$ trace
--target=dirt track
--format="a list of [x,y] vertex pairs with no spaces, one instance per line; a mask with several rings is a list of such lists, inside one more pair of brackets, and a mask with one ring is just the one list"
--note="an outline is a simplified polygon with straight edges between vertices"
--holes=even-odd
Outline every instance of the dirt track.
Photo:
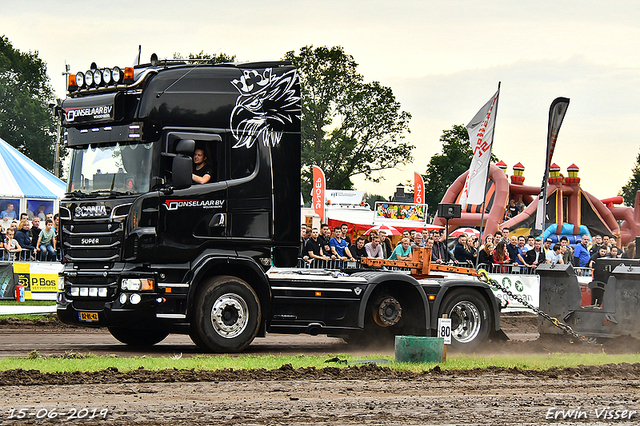
[[[119,425],[194,424],[249,424],[264,425],[287,424],[369,425],[452,424],[488,424],[492,425],[525,424],[640,424],[640,363],[537,372],[514,369],[491,368],[466,371],[443,372],[437,368],[423,373],[399,372],[380,365],[351,366],[346,368],[296,369],[286,366],[274,371],[259,370],[206,372],[172,370],[161,372],[143,370],[121,373],[114,369],[93,373],[42,374],[36,371],[14,370],[0,373],[0,424],[42,424],[36,414],[65,413],[62,420],[75,410],[88,409],[85,419],[72,421]],[[626,340],[595,347],[553,339],[549,340],[514,341],[491,345],[489,352],[542,353],[558,351],[574,352],[640,352],[639,342]],[[503,328],[511,335],[529,334],[535,326],[535,319],[516,318],[506,321]],[[637,411],[630,419],[606,419],[601,410],[607,408]],[[571,410],[580,420],[549,420],[544,417],[563,414],[558,410]],[[11,409],[29,408],[22,420],[8,420]],[[100,410],[108,410],[107,420],[101,420]],[[93,412],[96,417],[87,421]]]

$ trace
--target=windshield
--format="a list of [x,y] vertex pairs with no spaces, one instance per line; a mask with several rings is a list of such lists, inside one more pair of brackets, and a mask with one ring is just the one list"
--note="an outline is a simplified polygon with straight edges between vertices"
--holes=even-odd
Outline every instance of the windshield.
[[92,146],[73,149],[68,192],[76,194],[98,194],[102,193],[117,194],[131,194],[149,192],[151,177],[152,143],[144,144],[117,144],[113,146],[99,147]]

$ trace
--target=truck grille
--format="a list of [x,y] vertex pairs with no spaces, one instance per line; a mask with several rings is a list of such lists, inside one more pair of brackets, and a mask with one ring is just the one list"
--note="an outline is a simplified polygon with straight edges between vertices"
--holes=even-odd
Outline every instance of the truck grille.
[[114,262],[120,259],[123,234],[123,226],[121,222],[113,222],[112,221],[83,223],[78,221],[63,225],[63,230],[62,241],[64,262],[90,262],[107,263]]

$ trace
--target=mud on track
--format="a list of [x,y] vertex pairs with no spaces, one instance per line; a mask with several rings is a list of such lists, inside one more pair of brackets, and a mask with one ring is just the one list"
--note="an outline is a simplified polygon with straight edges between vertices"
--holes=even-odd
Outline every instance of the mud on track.
[[[114,368],[96,372],[44,373],[34,370],[12,370],[0,372],[0,424],[52,424],[67,423],[65,418],[53,420],[36,420],[35,414],[85,409],[108,410],[107,419],[71,420],[75,424],[162,425],[182,424],[189,425],[229,424],[248,425],[405,425],[420,424],[478,424],[499,425],[557,423],[545,418],[563,410],[581,418],[558,420],[557,424],[640,424],[638,414],[626,420],[603,419],[602,413],[605,408],[640,412],[640,363],[545,370],[541,371],[499,368],[447,371],[437,368],[418,373],[394,370],[382,365],[293,369],[289,364],[277,369],[202,371],[173,369],[157,372],[141,369],[123,373]],[[628,338],[615,339],[602,345],[588,345],[570,341],[563,337],[537,339],[537,318],[525,315],[505,317],[502,327],[508,335],[526,335],[534,337],[526,341],[494,342],[479,352],[524,354],[557,352],[608,353],[640,353],[640,341]],[[0,327],[20,328],[28,339],[29,330],[73,333],[77,331],[52,322],[26,325],[14,322],[0,323]],[[8,419],[12,408],[34,414],[19,420]],[[102,333],[82,329],[83,333]]]
[[[273,371],[227,371],[211,372],[177,371],[153,372],[142,370],[126,373],[110,370],[95,373],[57,374],[42,375],[23,371],[6,372],[0,379],[0,404],[4,407],[0,424],[18,424],[8,419],[8,408],[65,412],[71,409],[109,409],[107,420],[91,420],[91,424],[139,425],[203,425],[216,424],[249,425],[368,425],[467,424],[508,425],[554,424],[545,419],[551,410],[578,410],[588,416],[575,422],[565,420],[560,424],[613,424],[595,417],[604,408],[640,411],[640,363],[607,366],[557,369],[542,372],[514,369],[494,368],[465,371],[441,371],[437,368],[422,373],[400,372],[374,365],[338,369],[334,367],[294,369],[287,365]],[[45,424],[54,422],[28,418],[19,424]],[[614,424],[638,424],[637,414],[629,421],[618,421]]]

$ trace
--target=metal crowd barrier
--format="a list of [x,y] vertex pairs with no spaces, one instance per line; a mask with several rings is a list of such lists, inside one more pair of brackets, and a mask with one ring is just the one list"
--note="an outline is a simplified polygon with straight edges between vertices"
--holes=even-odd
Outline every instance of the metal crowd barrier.
[[38,252],[34,255],[32,250],[24,249],[20,252],[16,253],[11,253],[6,250],[0,249],[0,261],[7,261],[30,262],[36,261],[41,262],[60,262],[60,254],[57,250],[55,259],[47,259],[48,254],[43,252]]
[[[338,270],[347,268],[350,269],[369,269],[361,264],[360,261],[351,262],[347,262],[339,260],[330,260],[328,261],[315,259],[310,262],[303,259],[298,259],[298,268],[307,269],[329,269]],[[526,266],[515,264],[478,264],[477,270],[484,269],[489,273],[493,273],[515,275],[535,275],[537,270]],[[585,268],[573,267],[577,276],[592,276],[592,268]],[[470,266],[462,263],[449,262],[448,265],[455,266]],[[387,270],[407,271],[410,269],[404,268],[387,268]]]

